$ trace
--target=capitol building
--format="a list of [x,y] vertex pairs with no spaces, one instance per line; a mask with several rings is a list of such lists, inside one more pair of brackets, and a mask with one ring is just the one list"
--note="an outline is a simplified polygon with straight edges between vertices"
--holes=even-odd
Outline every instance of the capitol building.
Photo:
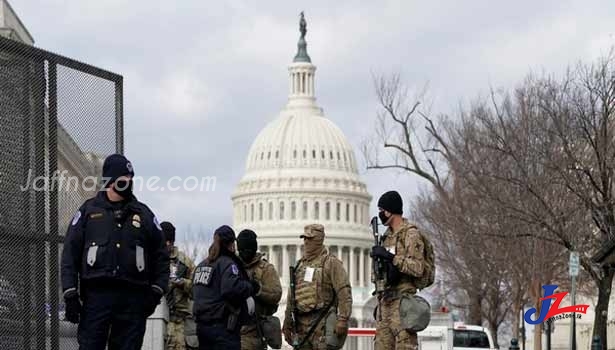
[[232,194],[233,210],[233,225],[237,232],[248,227],[258,234],[259,251],[263,252],[279,273],[284,290],[277,316],[283,321],[289,277],[289,267],[302,257],[304,243],[299,237],[306,225],[313,223],[323,224],[325,228],[325,244],[330,252],[341,260],[349,276],[353,295],[353,310],[350,327],[373,326],[372,307],[364,308],[371,297],[371,261],[369,253],[373,240],[369,224],[370,219],[369,208],[372,197],[358,174],[356,157],[351,145],[340,128],[327,118],[317,103],[315,78],[316,68],[308,54],[304,30],[299,40],[297,53],[289,67],[289,94],[287,103],[279,113],[278,117],[263,128],[253,142],[247,157],[245,173]]

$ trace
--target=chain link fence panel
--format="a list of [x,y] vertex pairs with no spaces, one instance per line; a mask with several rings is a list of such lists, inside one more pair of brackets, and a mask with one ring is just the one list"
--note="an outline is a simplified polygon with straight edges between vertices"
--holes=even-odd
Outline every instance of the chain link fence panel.
[[33,349],[77,349],[76,326],[65,321],[59,268],[63,238],[72,217],[79,206],[99,190],[103,159],[111,153],[123,153],[123,138],[122,77],[98,68],[15,41],[0,37],[0,350]]

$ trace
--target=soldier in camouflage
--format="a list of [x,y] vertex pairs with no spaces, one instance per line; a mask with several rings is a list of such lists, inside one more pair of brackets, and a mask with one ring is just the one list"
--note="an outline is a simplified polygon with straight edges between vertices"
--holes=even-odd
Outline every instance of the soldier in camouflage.
[[[257,250],[257,235],[251,230],[243,230],[238,234],[237,241],[238,255],[242,260],[247,273],[251,280],[258,282],[261,286],[259,293],[254,296],[255,308],[256,313],[250,323],[242,327],[241,332],[241,350],[248,350],[267,349],[267,344],[264,344],[257,328],[256,317],[271,316],[277,311],[282,294],[282,289],[279,276],[274,266],[265,259],[264,255]],[[278,325],[278,337],[280,330]]]
[[166,244],[169,251],[170,259],[170,267],[169,290],[166,296],[167,304],[169,308],[169,322],[167,326],[166,350],[185,350],[186,346],[184,328],[186,318],[191,316],[190,302],[192,287],[192,277],[195,267],[193,261],[189,258],[174,245],[175,241],[175,227],[169,222],[164,222],[160,223],[166,238]]
[[[287,297],[287,304],[283,326],[283,332],[286,342],[291,345],[295,336],[301,344],[300,349],[324,350],[332,347],[329,340],[334,339],[336,343],[335,349],[341,348],[346,338],[348,330],[348,324],[352,309],[352,292],[349,279],[341,261],[327,251],[324,245],[325,232],[323,225],[317,224],[305,225],[304,233],[300,236],[304,241],[304,255],[296,264],[294,303],[296,307],[297,334],[293,334],[293,328],[291,322],[291,310],[289,301],[293,298],[289,289]],[[308,334],[312,324],[316,322],[321,315],[325,315],[310,334]],[[331,330],[326,324],[334,324]],[[328,322],[331,318],[333,322]]]
[[425,261],[424,254],[424,243],[416,226],[403,217],[403,204],[401,196],[395,191],[389,191],[382,195],[378,201],[379,217],[384,226],[388,226],[384,236],[384,240],[381,245],[373,247],[371,253],[372,257],[378,257],[384,260],[387,266],[387,285],[384,293],[379,296],[379,305],[375,313],[377,323],[375,345],[375,350],[398,350],[405,349],[414,350],[418,349],[418,340],[417,333],[406,329],[402,329],[400,317],[400,302],[402,296],[415,294],[417,289],[413,281],[423,275]]

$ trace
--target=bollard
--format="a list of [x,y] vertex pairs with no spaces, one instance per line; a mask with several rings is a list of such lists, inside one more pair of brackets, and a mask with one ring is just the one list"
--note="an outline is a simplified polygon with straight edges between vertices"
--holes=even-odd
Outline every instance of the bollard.
[[591,346],[591,350],[602,350],[601,342],[600,337],[596,335],[596,336],[593,337]]
[[511,344],[509,348],[509,350],[518,350],[520,349],[518,344],[518,340],[516,338],[512,338],[514,339],[511,339]]

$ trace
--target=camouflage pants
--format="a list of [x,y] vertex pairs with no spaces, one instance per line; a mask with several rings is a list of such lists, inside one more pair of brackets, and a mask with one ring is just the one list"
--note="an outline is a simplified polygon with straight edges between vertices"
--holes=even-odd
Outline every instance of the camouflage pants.
[[241,336],[241,350],[256,350],[265,349],[261,343],[256,329],[253,325],[248,331],[242,329]]
[[[325,333],[325,320],[324,317],[315,329],[312,334],[309,338],[305,340],[304,344],[298,349],[303,350],[325,350],[327,349]],[[319,316],[315,314],[314,318],[311,317],[307,319],[299,317],[298,327],[298,336],[300,343],[304,338],[308,332],[311,327],[311,323]]]
[[173,319],[175,320],[170,320],[167,326],[167,333],[166,350],[185,350],[186,348],[184,330],[184,319]]
[[375,342],[375,350],[418,350],[418,339],[417,334],[413,332],[409,332],[405,329],[401,329],[400,324],[400,303],[401,299],[397,298],[392,300],[382,300],[376,312],[376,318],[377,322]]

